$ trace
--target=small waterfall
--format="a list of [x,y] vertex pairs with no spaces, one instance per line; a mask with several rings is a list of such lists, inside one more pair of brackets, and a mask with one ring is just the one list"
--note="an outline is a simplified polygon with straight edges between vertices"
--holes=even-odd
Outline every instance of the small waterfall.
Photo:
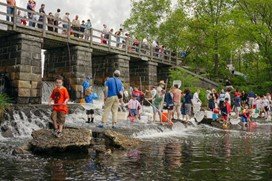
[[187,126],[187,127],[183,124],[179,122],[178,122],[174,124],[172,128],[165,126],[157,126],[150,129],[146,129],[144,130],[133,134],[133,137],[141,139],[145,139],[163,137],[168,137],[166,138],[173,137],[183,137],[189,135],[190,135],[192,130],[196,129],[196,127],[192,126]]
[[5,137],[30,137],[31,134],[33,130],[37,130],[42,128],[46,128],[48,125],[48,121],[51,113],[51,109],[41,109],[37,107],[34,107],[20,106],[20,108],[16,108],[13,110],[8,111],[10,112],[5,113],[5,119],[2,123],[1,126],[2,136]]
[[[48,102],[48,98],[49,98],[51,93],[55,86],[55,83],[52,81],[43,81],[42,84],[42,103],[45,104]],[[99,96],[99,100],[103,100],[104,99],[103,88],[104,87],[98,86],[93,86],[93,91]]]
[[51,93],[55,86],[55,83],[52,81],[43,81],[42,84],[42,103],[47,103]]
[[[50,117],[52,110],[52,108],[46,105],[19,105],[21,106],[14,105],[12,109],[5,113],[4,119],[0,125],[0,139],[5,137],[9,138],[10,137],[23,138],[31,136],[32,131],[41,129],[48,128],[49,124],[51,121]],[[68,125],[70,121],[74,125],[72,126],[80,127],[85,121],[86,114],[82,106],[70,104],[69,108],[72,114],[69,114],[66,119],[67,123],[65,124]]]

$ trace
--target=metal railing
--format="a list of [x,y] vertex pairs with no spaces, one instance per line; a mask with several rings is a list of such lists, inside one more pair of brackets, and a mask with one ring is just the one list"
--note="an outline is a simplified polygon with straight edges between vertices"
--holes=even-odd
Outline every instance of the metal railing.
[[[72,39],[80,42],[84,42],[89,43],[92,48],[95,46],[106,47],[110,51],[117,50],[115,51],[120,51],[131,56],[135,56],[144,59],[157,62],[176,66],[178,63],[178,53],[165,49],[160,49],[157,47],[152,47],[152,45],[141,42],[132,38],[128,36],[120,36],[92,28],[88,30],[82,26],[78,26],[74,24],[70,21],[65,21],[62,19],[56,19],[52,14],[51,16],[22,8],[18,7],[12,7],[5,3],[0,2],[0,15],[4,16],[6,20],[0,20],[2,24],[12,25],[12,30],[16,31],[18,27],[30,29],[34,31],[40,32],[42,37],[46,38],[48,34],[62,37],[66,37],[68,41]],[[3,12],[1,9],[6,9],[9,7],[14,9],[12,14],[8,14],[7,12]],[[54,21],[57,21],[57,25],[55,25]]]

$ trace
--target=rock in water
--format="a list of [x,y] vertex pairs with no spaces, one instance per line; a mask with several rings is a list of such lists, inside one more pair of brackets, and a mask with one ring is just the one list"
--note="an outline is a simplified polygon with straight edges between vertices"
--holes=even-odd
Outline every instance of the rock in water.
[[70,151],[87,153],[90,145],[91,139],[91,134],[90,130],[86,129],[76,129],[68,128],[70,129],[65,129],[63,130],[63,134],[60,138],[56,138],[53,134],[52,130],[46,129],[42,129],[37,131],[33,131],[32,134],[33,139],[30,142],[30,148],[32,152],[37,153],[48,153],[53,154],[51,153],[66,152],[70,152]]
[[125,150],[138,147],[140,146],[142,142],[138,139],[132,138],[129,137],[116,132],[111,130],[106,130],[104,134],[105,138],[106,144],[108,147],[114,147],[120,149],[125,149]]

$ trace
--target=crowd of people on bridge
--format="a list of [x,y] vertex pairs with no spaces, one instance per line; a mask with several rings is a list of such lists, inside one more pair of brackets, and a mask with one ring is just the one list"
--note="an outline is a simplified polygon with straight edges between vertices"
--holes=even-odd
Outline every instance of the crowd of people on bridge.
[[[45,29],[46,30],[57,33],[68,34],[77,38],[81,38],[89,41],[92,37],[91,36],[92,24],[90,19],[80,21],[79,15],[75,15],[72,20],[69,12],[65,12],[63,16],[61,16],[61,9],[57,9],[55,13],[52,12],[46,13],[46,5],[42,3],[37,12],[37,4],[35,0],[28,0],[26,7],[28,11],[25,15],[22,15],[21,9],[15,12],[17,14],[16,23],[19,24],[35,28]],[[147,38],[140,40],[136,37],[132,37],[129,32],[124,32],[123,28],[119,28],[115,33],[113,28],[108,28],[107,24],[103,24],[103,28],[100,35],[100,43],[107,45],[116,45],[117,48],[127,49],[127,51],[131,51],[145,53],[151,53],[149,48],[153,48],[153,56],[167,59],[170,55],[170,51],[166,49],[164,45],[160,45],[158,41],[148,42]],[[16,4],[16,0],[7,0],[8,7],[7,8],[7,14],[6,21],[14,21],[13,17],[10,18],[10,15],[13,15]],[[34,13],[38,12],[39,14]],[[46,25],[46,27],[42,26]]]

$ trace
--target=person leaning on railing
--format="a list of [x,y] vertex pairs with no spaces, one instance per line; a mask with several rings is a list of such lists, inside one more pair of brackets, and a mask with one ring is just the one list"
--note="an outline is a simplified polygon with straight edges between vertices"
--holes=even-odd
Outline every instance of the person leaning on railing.
[[84,36],[85,32],[84,34],[86,27],[86,25],[84,20],[82,20],[82,22],[80,26],[80,31],[82,34],[78,37],[83,38],[84,38]]
[[80,38],[79,37],[79,33],[78,33],[80,30],[80,25],[81,27],[80,22],[78,18],[78,15],[76,15],[74,20],[72,22],[72,28],[74,31],[74,37]]
[[85,30],[84,34],[85,40],[89,40],[91,35],[91,31],[92,25],[90,19],[88,19],[85,25]]
[[121,28],[120,27],[119,31],[115,32],[116,38],[116,46],[119,47],[121,43],[121,37],[120,37],[122,34],[123,29]]
[[[7,6],[7,14],[9,15],[6,16],[6,20],[9,21],[10,19],[10,15],[13,15],[14,13],[14,8],[16,5],[16,1],[14,0],[8,0],[6,1],[8,5],[9,5],[11,6]],[[11,21],[13,22],[14,21],[14,17],[11,17]]]
[[45,4],[42,4],[40,10],[39,8],[39,13],[41,13],[41,15],[39,17],[38,21],[41,22],[42,24],[39,23],[37,26],[39,27],[37,28],[43,29],[43,25],[44,15],[46,14],[44,8],[45,10]]
[[63,32],[61,33],[66,34],[68,31],[68,23],[70,22],[70,18],[69,17],[70,13],[66,12],[63,18],[63,22],[64,20],[63,25]]
[[[27,10],[32,11],[36,12],[35,11],[36,3],[34,0],[29,0],[27,6]],[[36,23],[32,21],[32,20],[36,19],[34,17],[34,13],[30,12],[28,12],[29,26],[34,27],[35,27]]]
[[[53,27],[54,23],[54,17],[51,11],[49,14],[49,17],[47,18],[48,26],[48,31],[52,31],[53,33],[54,29]],[[50,26],[51,25],[53,26]]]
[[[60,22],[59,24],[60,16],[60,11],[62,10],[58,9],[57,10],[57,11],[54,16],[54,26],[59,26]],[[58,32],[58,28],[55,27],[54,30],[57,34]]]

